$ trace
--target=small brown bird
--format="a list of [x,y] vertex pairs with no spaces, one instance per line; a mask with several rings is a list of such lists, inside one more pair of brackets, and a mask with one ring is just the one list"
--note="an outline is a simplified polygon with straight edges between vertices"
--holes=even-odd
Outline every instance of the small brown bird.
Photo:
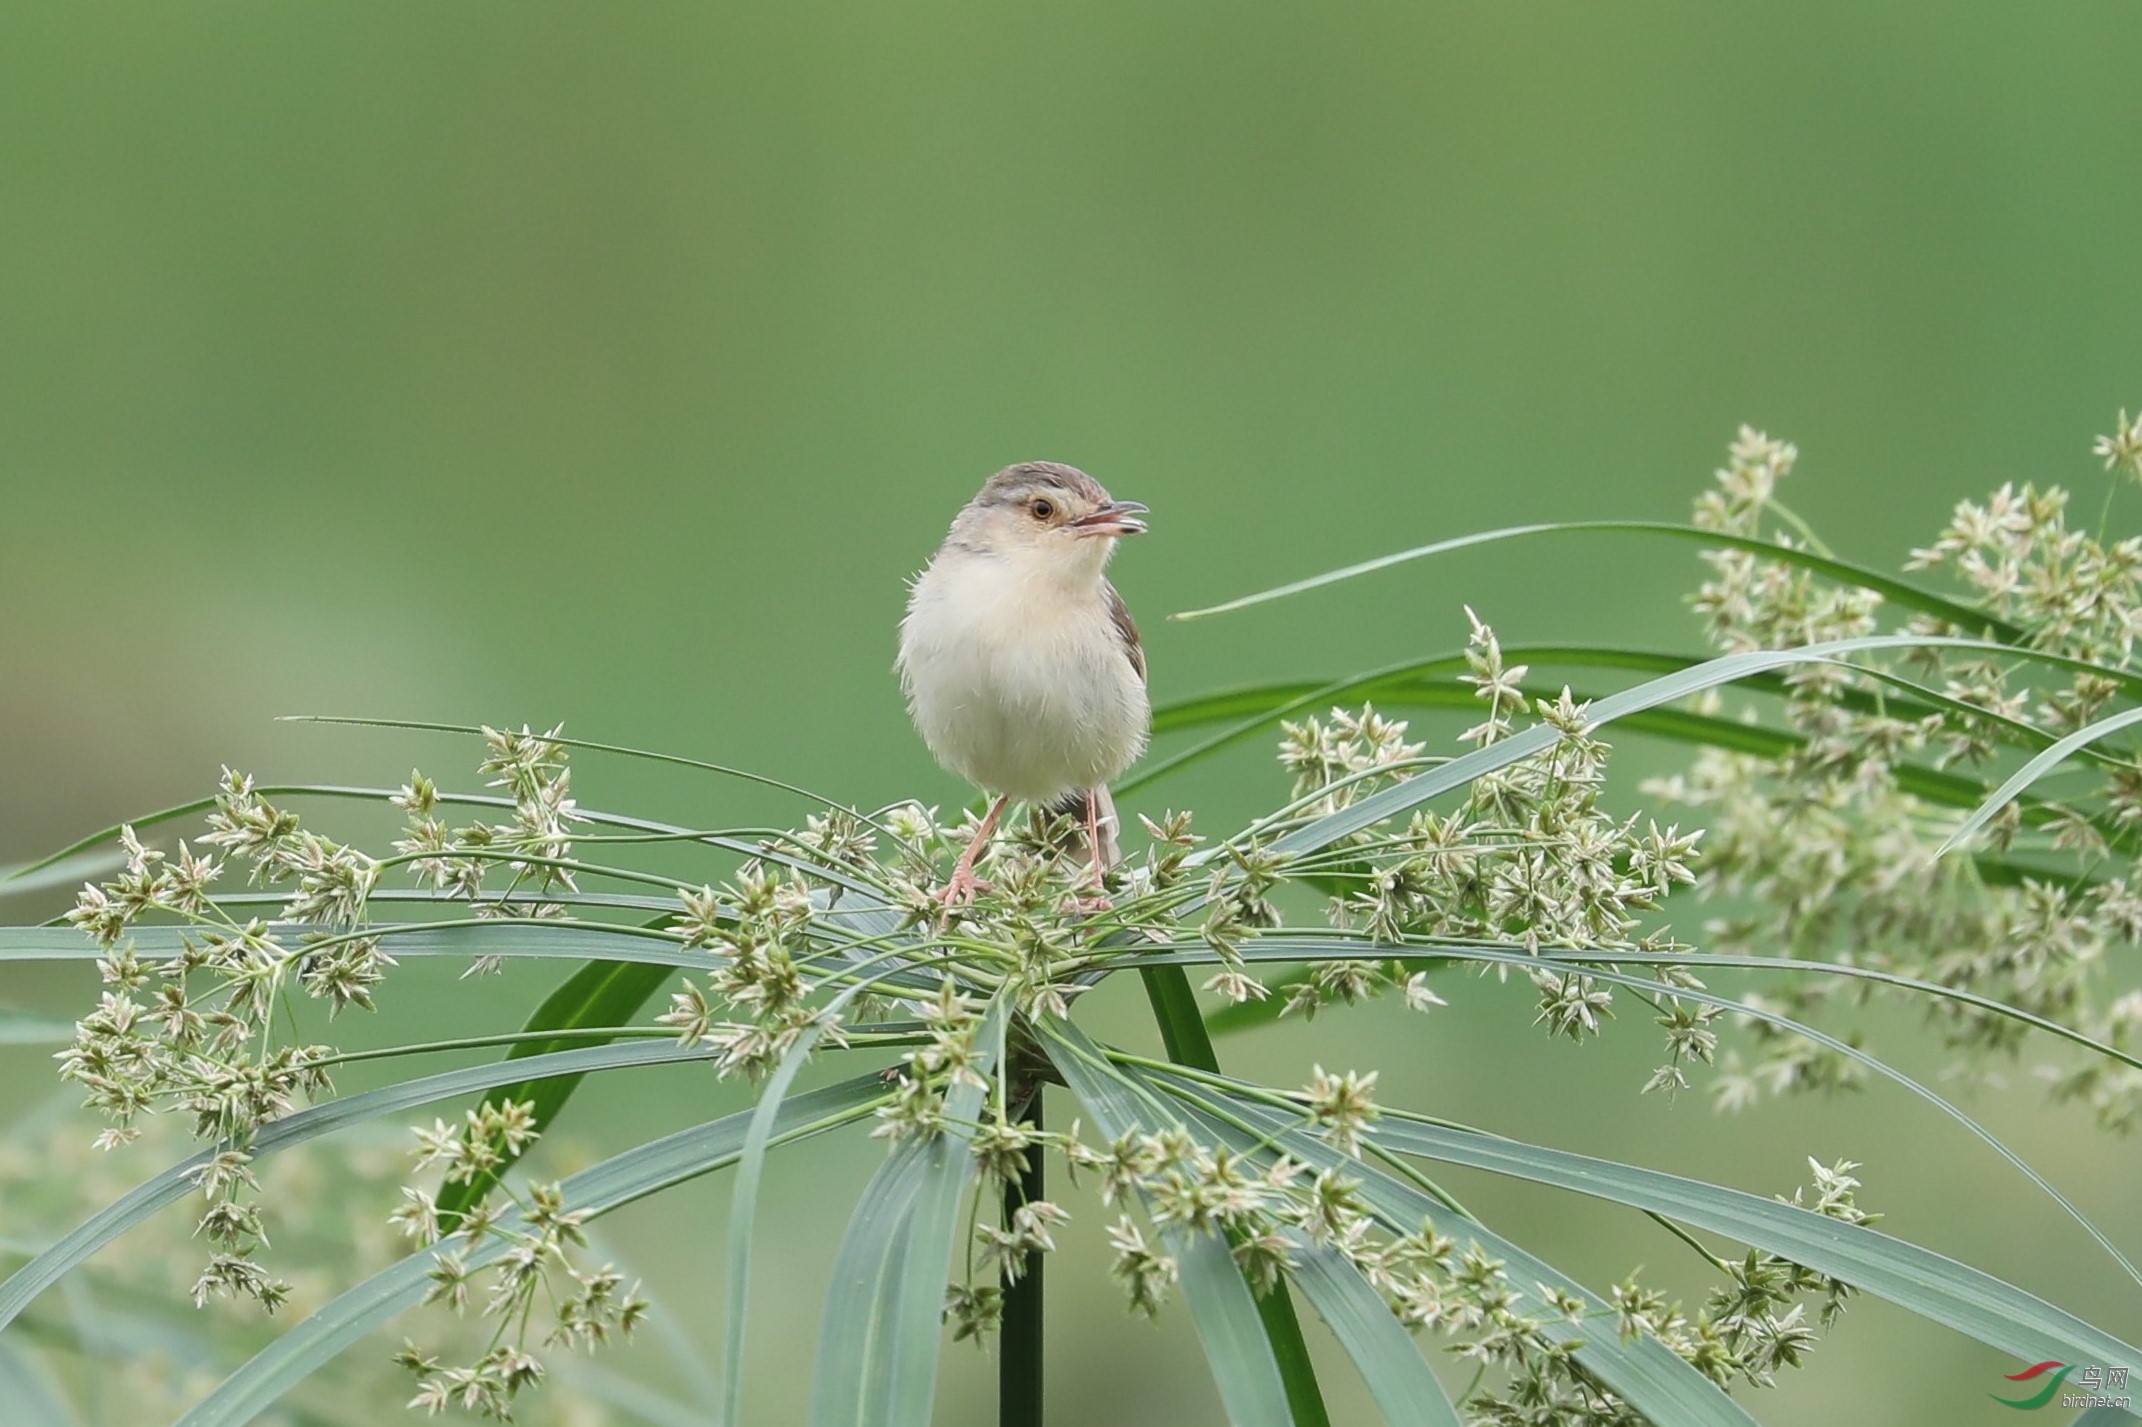
[[913,721],[940,764],[997,796],[940,897],[948,906],[970,901],[979,885],[973,865],[1011,799],[1084,817],[1096,894],[1113,853],[1115,813],[1106,785],[1134,762],[1146,746],[1150,717],[1143,646],[1128,607],[1103,573],[1119,537],[1145,532],[1144,504],[1117,500],[1080,469],[1051,462],[1026,462],[998,471],[959,513],[937,555],[913,583],[896,661]]

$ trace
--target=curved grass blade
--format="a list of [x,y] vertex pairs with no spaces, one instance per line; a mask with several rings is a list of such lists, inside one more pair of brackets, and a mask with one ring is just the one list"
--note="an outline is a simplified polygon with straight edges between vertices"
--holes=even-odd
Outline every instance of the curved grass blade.
[[[837,887],[886,915],[896,917],[878,891],[843,871],[809,860],[781,846],[771,846],[728,835],[584,808],[575,814],[580,822],[706,846],[791,868]],[[117,840],[126,825],[140,831],[214,808],[217,799],[208,797],[154,811],[99,831],[37,861],[16,868],[11,877],[26,878]],[[255,790],[261,797],[309,797],[379,802],[392,797],[395,790],[375,787],[317,784],[258,785]],[[509,797],[440,791],[437,801],[456,806],[511,809],[516,805]]]
[[[594,893],[557,887],[541,893],[525,892],[485,896],[485,904],[527,907],[556,903],[576,907],[589,906],[655,913],[673,913],[679,904],[675,896],[661,897],[616,893]],[[465,910],[470,903],[453,893],[421,888],[375,888],[366,895],[366,907],[409,904]],[[212,904],[223,909],[277,907],[286,906],[289,894],[268,892],[229,892],[211,897]]]
[[1596,520],[1530,524],[1470,534],[1401,551],[1200,609],[1177,613],[1170,618],[1186,620],[1235,611],[1319,588],[1416,560],[1469,547],[1548,534],[1593,533],[1650,535],[1682,540],[1715,549],[1735,549],[1802,568],[1832,581],[1873,591],[1900,607],[1926,614],[1962,629],[1982,630],[2004,641],[2022,643],[2025,633],[2018,627],[1985,611],[1971,608],[1871,568],[1766,541],[1670,522]]
[[[578,1075],[627,1067],[710,1059],[717,1051],[683,1047],[672,1040],[564,1051],[523,1063],[494,1062],[417,1078],[311,1107],[267,1124],[257,1131],[249,1148],[256,1160],[363,1120],[490,1089],[533,1072]],[[207,1149],[161,1172],[117,1198],[34,1257],[0,1285],[0,1330],[4,1330],[40,1292],[160,1209],[183,1199],[193,1188],[193,1175],[215,1156]]]
[[[1670,995],[1759,1020],[1822,1046],[1906,1089],[1944,1113],[2001,1156],[2065,1211],[2131,1279],[2142,1284],[2142,1272],[2082,1210],[2017,1153],[1958,1107],[1908,1075],[1859,1048],[1808,1025],[1762,1007],[1706,990],[1672,987]],[[1576,959],[1564,956],[1540,956],[1488,944],[1434,943],[1394,947],[1355,940],[1274,935],[1238,948],[1244,961],[1296,961],[1322,959],[1389,959],[1395,955],[1479,962],[1531,968]],[[1607,983],[1653,992],[1665,990],[1659,983],[1597,964],[1585,956],[1586,974]],[[1217,958],[1209,949],[1135,958],[1186,964],[1207,964]],[[1599,959],[1641,964],[1646,957],[1601,953]],[[1704,958],[1671,958],[1671,964],[1701,966]]]
[[[1282,1285],[1254,1297],[1286,1389],[1288,1403],[1298,1427],[1329,1427],[1330,1420],[1291,1296]],[[1169,1059],[1190,1067],[1217,1073],[1220,1065],[1187,976],[1180,966],[1147,966],[1139,971]]]
[[2031,759],[1967,817],[1942,845],[1936,855],[1943,855],[1967,840],[2034,783],[2075,753],[2123,729],[2142,722],[2142,708],[2135,708],[2096,721],[2064,737]]
[[[1201,1107],[1190,1112],[1225,1141],[1249,1153],[1265,1153],[1274,1145],[1312,1169],[1338,1168],[1361,1183],[1360,1196],[1378,1222],[1393,1234],[1411,1234],[1426,1225],[1459,1241],[1471,1239],[1486,1253],[1505,1262],[1516,1305],[1542,1311],[1542,1332],[1550,1341],[1569,1345],[1576,1358],[1657,1427],[1757,1427],[1756,1421],[1715,1383],[1650,1335],[1625,1342],[1617,1332],[1588,1332],[1545,1301],[1541,1294],[1558,1290],[1584,1303],[1587,1321],[1612,1322],[1613,1308],[1589,1289],[1520,1246],[1380,1168],[1345,1155],[1298,1128],[1300,1120],[1255,1105],[1236,1116],[1231,1102],[1227,1119]],[[1136,1067],[1124,1067],[1126,1076],[1157,1094],[1173,1094],[1192,1086],[1188,1099],[1197,1105],[1204,1091],[1179,1075],[1152,1076]]]
[[[1652,708],[1622,715],[1616,725],[1628,731],[1690,745],[1748,754],[1772,760],[1787,758],[1806,746],[1804,735],[1724,717],[1671,708]],[[1985,783],[1918,764],[1899,763],[1891,769],[1900,789],[1935,804],[1963,808],[1976,807],[1988,794]],[[1472,689],[1457,685],[1400,683],[1350,691],[1376,694],[1386,708],[1431,708],[1476,711],[1480,705]],[[1262,717],[1201,744],[1127,781],[1122,790],[1157,779],[1271,722]],[[2027,803],[2024,820],[2038,825],[2051,822],[2063,811],[2050,804]],[[1335,695],[1329,686],[1299,706],[1314,706]],[[1580,704],[1601,699],[1580,689],[1571,694]],[[2091,819],[2109,835],[2116,830],[2103,815]],[[2030,729],[2032,743],[2049,744],[2052,736]],[[1976,717],[1992,717],[1963,704],[1958,707]],[[1273,719],[1297,710],[1293,705],[1273,713]],[[1901,716],[1901,703],[1890,708]]]
[[[496,918],[427,923],[372,923],[351,934],[389,941],[394,956],[505,957],[641,963],[667,967],[705,969],[710,963],[707,953],[685,949],[676,939],[640,929],[559,921]],[[73,927],[0,927],[0,961],[95,960],[106,954]],[[173,956],[181,952],[189,929],[172,926],[134,928],[128,935],[141,955]],[[510,947],[495,944],[510,939]]]
[[[668,966],[597,961],[588,963],[558,986],[532,1013],[523,1027],[528,1032],[560,1032],[628,1024],[672,974]],[[583,1079],[580,1074],[526,1079],[504,1089],[496,1099],[500,1103],[531,1102],[534,1107],[532,1126],[538,1135],[546,1132]],[[437,1207],[446,1226],[458,1225],[463,1215],[482,1202],[521,1156],[510,1149],[502,1150],[497,1163],[467,1180],[446,1184],[437,1197]],[[507,1061],[528,1059],[561,1050],[586,1039],[533,1039],[515,1044],[506,1054]]]
[[[855,812],[813,791],[785,781],[732,766],[651,750],[548,733],[541,735],[544,741],[565,747],[617,755],[633,759],[709,772],[789,793],[821,806]],[[333,726],[443,733],[483,737],[486,731],[482,726],[354,716],[305,714],[280,716],[276,721]]]
[[[1192,1233],[1172,1225],[1160,1228],[1162,1239],[1178,1263],[1181,1283],[1232,1427],[1293,1427],[1294,1422],[1280,1372],[1255,1301],[1224,1238],[1216,1234]],[[1041,1024],[1042,1035],[1055,1047],[1051,1059],[1103,1135],[1112,1138],[1176,1119],[1153,1095],[1122,1074],[1088,1038],[1068,1021],[1052,1018]]]
[[[928,1427],[934,1400],[945,1289],[953,1257],[961,1199],[976,1170],[964,1126],[979,1118],[985,1086],[980,1081],[956,1083],[944,1098],[947,1128],[924,1140],[899,1142],[856,1203],[837,1256],[821,1329],[810,1420],[814,1427]],[[992,1002],[977,1032],[981,1076],[1000,1059],[1010,1004],[1001,997]]]
[[[423,1301],[438,1246],[412,1254],[339,1295],[244,1364],[182,1418],[177,1427],[240,1427],[326,1362],[395,1315]],[[567,1209],[584,1209],[593,1217],[739,1160],[754,1111],[743,1111],[655,1140],[610,1158],[562,1182]],[[866,1115],[885,1093],[874,1073],[793,1097],[780,1109],[774,1129],[785,1139],[798,1139],[833,1129]],[[465,1255],[472,1270],[494,1263],[512,1247],[502,1236],[490,1235]],[[519,1211],[509,1211],[499,1221],[509,1227],[519,1224]]]
[[2129,1364],[2142,1358],[2142,1352],[2063,1310],[1993,1276],[1876,1230],[1734,1189],[1597,1158],[1453,1128],[1386,1118],[1365,1133],[1365,1139],[1399,1153],[1463,1165],[1645,1209],[1802,1264],[2027,1361],[2058,1355],[2070,1361]]
[[[1358,697],[1401,706],[1478,708],[1473,690],[1435,679],[1465,670],[1465,656],[1461,653],[1394,665],[1333,681],[1288,683],[1225,691],[1161,706],[1154,711],[1155,734],[1233,718],[1242,721],[1168,757],[1146,764],[1114,787],[1125,795],[1235,744],[1291,714],[1314,711],[1328,702]],[[1909,696],[1903,699],[1880,699],[1855,687],[1835,691],[1834,701],[1855,711],[1913,720],[1944,710],[2002,728],[2016,743],[2043,748],[2054,736],[2024,721],[1962,701],[1886,669],[1849,666]],[[1804,742],[1797,735],[1663,708],[1623,720],[1640,732],[1776,758]],[[1504,647],[1510,663],[1629,670],[1665,675],[1699,666],[1703,658],[1603,646],[1533,645]],[[1936,770],[1906,764],[1897,770],[1906,790],[1965,807],[1983,796],[1983,785]],[[2006,649],[2008,656],[2079,673],[2106,671],[2044,650]],[[1781,675],[1760,672],[1741,679],[1742,686],[1778,697],[1791,692]],[[2085,755],[2108,766],[2121,761],[2088,748]]]
[[752,1230],[765,1158],[787,1091],[816,1046],[849,1003],[895,973],[886,972],[853,983],[829,1001],[817,1018],[795,1038],[767,1082],[750,1114],[731,1201],[728,1241],[727,1313],[720,1422],[725,1427],[740,1427],[745,1330],[749,1296]]
[[[707,952],[683,947],[675,938],[646,929],[564,921],[509,919],[472,919],[438,923],[373,923],[340,938],[378,938],[397,957],[501,957],[632,963],[661,967],[705,970],[712,964]],[[0,961],[89,961],[104,953],[70,926],[0,927]],[[128,936],[141,955],[175,956],[182,951],[185,929],[167,926],[136,928]],[[912,991],[934,991],[936,980],[925,968],[902,964],[873,978]],[[911,944],[902,942],[891,953],[876,953],[871,959],[905,954]],[[837,977],[854,976],[859,963],[846,957],[849,969],[831,974]],[[312,944],[313,949],[333,945],[336,938]]]
[[1291,1278],[1349,1353],[1389,1427],[1463,1427],[1458,1413],[1414,1341],[1378,1294],[1347,1259],[1330,1245],[1313,1245],[1297,1231],[1290,1231],[1296,1262]]
[[[1834,661],[1847,655],[1885,649],[1948,648],[2011,654],[2003,645],[1940,636],[1876,635],[1811,644],[1790,650],[1758,651],[1724,656],[1601,699],[1587,711],[1590,724],[1595,728],[1755,674],[1802,664]],[[1537,725],[1391,785],[1274,841],[1273,853],[1294,854],[1316,851],[1516,761],[1549,750],[1562,736],[1549,725]]]
[[[1707,970],[1752,970],[1837,976],[1947,1000],[2007,1018],[2134,1069],[2142,1071],[2142,1056],[2021,1008],[1970,991],[1874,968],[1814,959],[1706,954],[1695,956],[1541,948],[1538,960],[1583,965],[1655,965]],[[1277,1017],[1276,998],[1218,1007],[1203,1017],[1208,1033],[1224,1034]],[[1411,970],[1428,969],[1437,962],[1436,943],[1404,947],[1408,954],[1398,957]],[[1305,972],[1265,981],[1274,992],[1308,981]]]
[[0,868],[0,900],[58,888],[77,889],[81,881],[111,871],[123,865],[123,859],[114,852],[92,849],[76,855],[62,856],[58,861],[48,858],[36,863]]
[[[1439,676],[1465,673],[1468,668],[1465,652],[1458,651],[1332,680],[1300,680],[1228,689],[1157,705],[1152,712],[1154,734],[1253,716],[1269,720],[1287,706],[1358,693],[1375,694],[1382,690],[1400,691],[1428,684]],[[1696,666],[1709,657],[1603,645],[1565,644],[1503,645],[1506,664],[1631,671],[1663,676]],[[1865,691],[1849,688],[1837,691],[1836,700],[1859,712],[1880,712],[1883,706]],[[1778,676],[1755,676],[1746,681],[1748,687],[1777,696],[1790,691]],[[1891,700],[1886,708],[1901,717],[1915,718],[1929,711]],[[1929,692],[1907,681],[1867,670],[1918,695]],[[1935,696],[1926,700],[1930,705],[1947,697]]]

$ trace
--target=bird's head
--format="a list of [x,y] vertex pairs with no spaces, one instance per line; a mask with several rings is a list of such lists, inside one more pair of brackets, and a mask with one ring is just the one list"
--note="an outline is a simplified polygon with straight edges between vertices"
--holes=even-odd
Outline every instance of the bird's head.
[[1074,467],[1052,462],[1025,462],[1005,468],[991,477],[953,523],[952,543],[996,557],[1023,562],[1039,572],[1070,579],[1085,575],[1097,578],[1119,537],[1144,533],[1145,504],[1114,500],[1095,479]]

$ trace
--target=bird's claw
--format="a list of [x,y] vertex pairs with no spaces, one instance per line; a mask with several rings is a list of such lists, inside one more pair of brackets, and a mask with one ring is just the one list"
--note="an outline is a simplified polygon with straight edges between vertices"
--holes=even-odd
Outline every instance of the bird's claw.
[[946,909],[970,904],[978,893],[984,893],[995,890],[992,884],[980,878],[968,867],[957,868],[948,883],[937,895],[937,900]]

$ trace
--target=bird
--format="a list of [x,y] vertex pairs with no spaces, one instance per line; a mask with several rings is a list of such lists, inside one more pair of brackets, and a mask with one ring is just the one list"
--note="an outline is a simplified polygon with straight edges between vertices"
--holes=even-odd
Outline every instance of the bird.
[[1103,871],[1114,859],[1115,810],[1107,787],[1145,751],[1150,723],[1146,660],[1136,622],[1105,571],[1120,538],[1147,532],[1142,502],[1118,500],[1082,469],[1051,461],[1028,461],[999,469],[958,513],[936,555],[912,583],[895,662],[913,723],[941,766],[995,797],[938,898],[946,908],[967,904],[985,887],[974,871],[975,862],[1011,801],[1083,819],[1095,904],[1105,904]]

